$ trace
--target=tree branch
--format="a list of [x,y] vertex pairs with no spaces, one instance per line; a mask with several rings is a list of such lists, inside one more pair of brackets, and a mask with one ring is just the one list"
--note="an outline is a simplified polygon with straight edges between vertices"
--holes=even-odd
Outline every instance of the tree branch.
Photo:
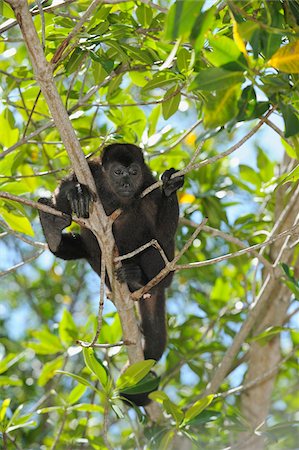
[[[53,80],[52,68],[45,58],[32,18],[26,0],[7,0],[13,9],[21,30],[32,63],[35,76],[51,112],[53,118],[69,156],[75,173],[79,182],[88,185],[93,192],[96,193],[96,187],[88,165],[66,111],[57,90]],[[137,344],[128,347],[128,351],[129,359],[131,363],[139,361],[143,359],[143,353],[141,343],[141,334],[138,328],[134,311],[134,305],[130,298],[130,294],[126,285],[121,285],[114,279],[114,301],[121,320],[123,331],[124,340],[132,341]],[[109,278],[113,280],[113,268],[112,259],[114,243],[112,232],[112,223],[106,216],[103,208],[99,201],[94,203],[90,219],[86,221],[85,226],[91,229],[97,238],[101,247]]]

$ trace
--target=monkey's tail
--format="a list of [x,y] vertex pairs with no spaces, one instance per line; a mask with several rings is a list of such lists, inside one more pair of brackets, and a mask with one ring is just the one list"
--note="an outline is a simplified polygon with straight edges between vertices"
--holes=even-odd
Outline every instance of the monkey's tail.
[[[150,298],[139,300],[139,308],[141,319],[141,324],[144,341],[144,346],[143,350],[145,359],[150,359],[159,360],[161,357],[165,349],[167,340],[165,311],[165,300],[164,289],[158,289],[153,293],[152,293]],[[135,394],[128,394],[121,392],[122,397],[128,400],[129,404],[133,403],[138,406],[145,406],[151,402],[147,395],[152,391]],[[149,375],[152,377],[156,377],[155,373],[152,370]]]
[[165,298],[164,289],[157,289],[152,293],[150,298],[139,300],[139,307],[141,318],[141,327],[144,340],[144,355],[145,359],[150,359],[159,360],[161,357],[165,349],[167,340],[165,311]]

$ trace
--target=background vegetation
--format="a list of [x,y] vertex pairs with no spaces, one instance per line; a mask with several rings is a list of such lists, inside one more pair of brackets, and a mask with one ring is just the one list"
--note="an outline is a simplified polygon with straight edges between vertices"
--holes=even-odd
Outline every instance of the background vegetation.
[[[118,399],[118,389],[137,384],[150,369],[150,363],[138,363],[127,377],[119,375],[127,359],[126,346],[116,345],[122,338],[121,323],[113,304],[106,300],[99,340],[103,347],[83,350],[76,340],[91,342],[97,329],[100,280],[83,261],[65,262],[54,258],[46,248],[37,216],[36,199],[49,195],[72,166],[39,85],[40,81],[32,71],[33,55],[28,52],[10,4],[23,2],[0,2],[1,21],[0,190],[0,359],[0,429],[5,449],[86,449],[179,448],[298,449],[298,344],[298,218],[299,197],[297,160],[299,156],[298,80],[299,66],[299,1],[134,1],[111,0],[42,2],[29,6],[47,60],[53,69],[53,78],[86,158],[100,155],[103,145],[114,142],[131,142],[142,146],[148,164],[157,176],[171,166],[186,172],[185,190],[179,194],[181,217],[176,248],[191,244],[179,260],[174,283],[168,293],[168,348],[155,370],[161,377],[159,391],[152,394],[161,416],[153,422],[152,412],[130,409]],[[192,235],[205,216],[208,220],[196,237]]]

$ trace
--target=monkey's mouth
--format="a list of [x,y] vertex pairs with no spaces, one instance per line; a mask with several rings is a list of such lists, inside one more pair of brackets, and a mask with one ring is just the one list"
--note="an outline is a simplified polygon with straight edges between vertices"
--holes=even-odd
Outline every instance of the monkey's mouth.
[[124,189],[119,189],[119,194],[120,196],[128,198],[128,197],[132,197],[134,194],[134,190],[130,188],[122,188]]

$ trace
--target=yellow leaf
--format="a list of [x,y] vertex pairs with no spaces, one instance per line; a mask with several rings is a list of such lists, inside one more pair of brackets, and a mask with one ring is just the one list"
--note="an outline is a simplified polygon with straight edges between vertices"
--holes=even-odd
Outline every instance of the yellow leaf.
[[299,73],[299,40],[294,41],[296,42],[292,42],[280,48],[276,51],[272,57],[268,62],[268,65],[272,66],[279,70],[283,72],[292,73]]
[[195,144],[196,138],[196,134],[192,133],[188,134],[184,140],[184,141],[187,145],[192,146]]
[[1,211],[1,215],[5,221],[13,230],[30,236],[34,236],[34,232],[28,219],[24,216],[14,214],[3,209]]
[[247,53],[245,44],[240,34],[238,24],[234,19],[232,16],[233,28],[233,38],[238,48],[244,55],[247,60],[248,60],[248,55]]
[[196,199],[194,195],[186,193],[184,193],[179,195],[179,202],[180,204],[189,203],[193,203]]

